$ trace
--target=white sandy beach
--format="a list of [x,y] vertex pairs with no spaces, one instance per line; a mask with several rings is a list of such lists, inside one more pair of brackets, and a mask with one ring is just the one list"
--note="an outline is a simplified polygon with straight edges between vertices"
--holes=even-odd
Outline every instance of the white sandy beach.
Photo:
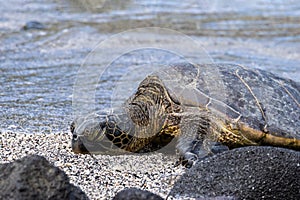
[[[0,163],[7,163],[23,157],[30,154],[37,154],[43,156],[53,164],[66,172],[70,179],[70,182],[79,187],[87,194],[90,199],[111,199],[118,192],[127,187],[135,187],[153,192],[160,195],[164,198],[166,198],[174,183],[183,173],[185,169],[182,166],[174,167],[177,158],[174,156],[169,156],[161,154],[143,155],[121,155],[117,156],[101,155],[97,155],[93,157],[89,155],[77,155],[72,152],[70,147],[71,133],[49,134],[19,134],[7,132],[5,133],[0,133]],[[167,199],[174,199],[172,196]]]

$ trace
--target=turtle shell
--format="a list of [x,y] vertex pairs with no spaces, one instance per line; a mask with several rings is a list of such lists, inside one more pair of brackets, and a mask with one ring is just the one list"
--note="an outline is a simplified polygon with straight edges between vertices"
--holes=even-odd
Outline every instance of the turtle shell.
[[195,108],[212,110],[226,120],[228,119],[242,122],[251,128],[264,131],[277,136],[296,138],[300,138],[300,84],[292,80],[281,78],[271,73],[257,69],[250,69],[240,65],[230,64],[205,64],[201,65],[183,64],[177,64],[156,74],[162,79],[172,99],[184,108]]

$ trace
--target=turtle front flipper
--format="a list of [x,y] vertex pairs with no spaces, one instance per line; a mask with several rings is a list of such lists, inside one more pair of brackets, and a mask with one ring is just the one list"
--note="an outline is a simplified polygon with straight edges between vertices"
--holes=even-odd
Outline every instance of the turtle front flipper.
[[[189,150],[182,152],[178,162],[176,162],[175,166],[177,166],[181,164],[186,167],[189,168],[193,166],[196,162],[205,158],[212,155],[224,152],[224,151],[228,151],[230,149],[228,147],[218,142],[214,142],[208,139],[203,140],[205,141],[197,140],[197,139],[191,143],[190,143],[186,141],[182,138],[180,138],[181,143],[186,143],[184,144],[188,146]],[[176,148],[180,149],[180,146]]]
[[168,113],[172,112],[175,108],[174,102],[171,100],[167,90],[165,86],[162,81],[158,77],[153,75],[147,77],[141,82],[134,95],[127,100],[125,104],[132,121],[136,124],[142,126],[148,126],[154,115],[158,115],[157,116]]
[[221,143],[214,140],[213,133],[216,129],[216,125],[212,123],[207,113],[204,112],[203,114],[199,114],[191,116],[191,113],[188,113],[187,116],[183,116],[180,125],[180,129],[181,133],[178,140],[177,149],[179,150],[180,158],[176,165],[181,164],[189,168],[196,162],[214,154],[229,150],[229,148]]
[[[188,168],[192,167],[197,161],[204,159],[215,154],[221,153],[225,151],[227,151],[230,149],[225,145],[224,145],[219,142],[214,142],[207,139],[203,141],[197,141],[197,140],[189,144],[191,148],[190,151],[187,151],[180,156],[178,161],[176,162],[175,166],[182,165]],[[181,140],[188,145],[185,140],[181,138],[180,140]],[[194,143],[199,143],[195,145]]]

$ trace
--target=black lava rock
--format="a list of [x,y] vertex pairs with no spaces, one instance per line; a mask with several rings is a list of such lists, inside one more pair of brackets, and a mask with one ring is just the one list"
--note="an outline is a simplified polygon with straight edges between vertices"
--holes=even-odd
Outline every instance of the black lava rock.
[[173,196],[186,196],[196,198],[205,196],[210,197],[222,196],[233,197],[237,199],[289,199],[293,200],[300,199],[300,152],[287,149],[270,147],[244,147],[225,152],[208,158],[197,163],[180,178],[175,184],[170,194]]
[[46,29],[46,26],[40,22],[36,21],[30,21],[28,22],[24,25],[22,29],[25,30],[29,30],[33,29],[42,30]]
[[47,199],[68,199],[72,200],[81,199],[88,199],[85,193],[78,188],[73,185],[69,183],[69,179],[65,173],[58,168],[50,164],[44,157],[35,155],[31,155],[11,163],[1,164],[0,167],[0,199],[44,200]]
[[116,194],[116,196],[112,199],[115,200],[163,200],[163,198],[155,194],[148,191],[143,190],[135,188],[127,188],[129,189],[125,189]]

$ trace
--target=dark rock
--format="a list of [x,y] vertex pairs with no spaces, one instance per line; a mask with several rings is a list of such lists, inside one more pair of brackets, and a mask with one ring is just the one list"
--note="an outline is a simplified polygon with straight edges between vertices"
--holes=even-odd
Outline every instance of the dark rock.
[[34,29],[42,30],[46,29],[45,25],[37,21],[31,21],[27,22],[23,27],[23,30],[27,30]]
[[88,199],[84,192],[77,187],[69,183],[69,179],[65,173],[58,168],[52,165],[43,157],[35,155],[31,155],[11,163],[1,164],[0,167],[0,199],[21,199],[25,200],[52,199],[69,199],[73,200],[80,199]]
[[187,196],[195,198],[206,196],[230,196],[239,199],[300,199],[300,153],[296,151],[281,148],[267,147],[245,147],[225,152],[208,158],[197,163],[180,178],[175,184],[170,194],[173,196]]
[[135,188],[127,188],[129,189],[125,189],[117,193],[113,200],[163,200],[163,198],[158,195],[155,194],[148,191],[143,190]]

